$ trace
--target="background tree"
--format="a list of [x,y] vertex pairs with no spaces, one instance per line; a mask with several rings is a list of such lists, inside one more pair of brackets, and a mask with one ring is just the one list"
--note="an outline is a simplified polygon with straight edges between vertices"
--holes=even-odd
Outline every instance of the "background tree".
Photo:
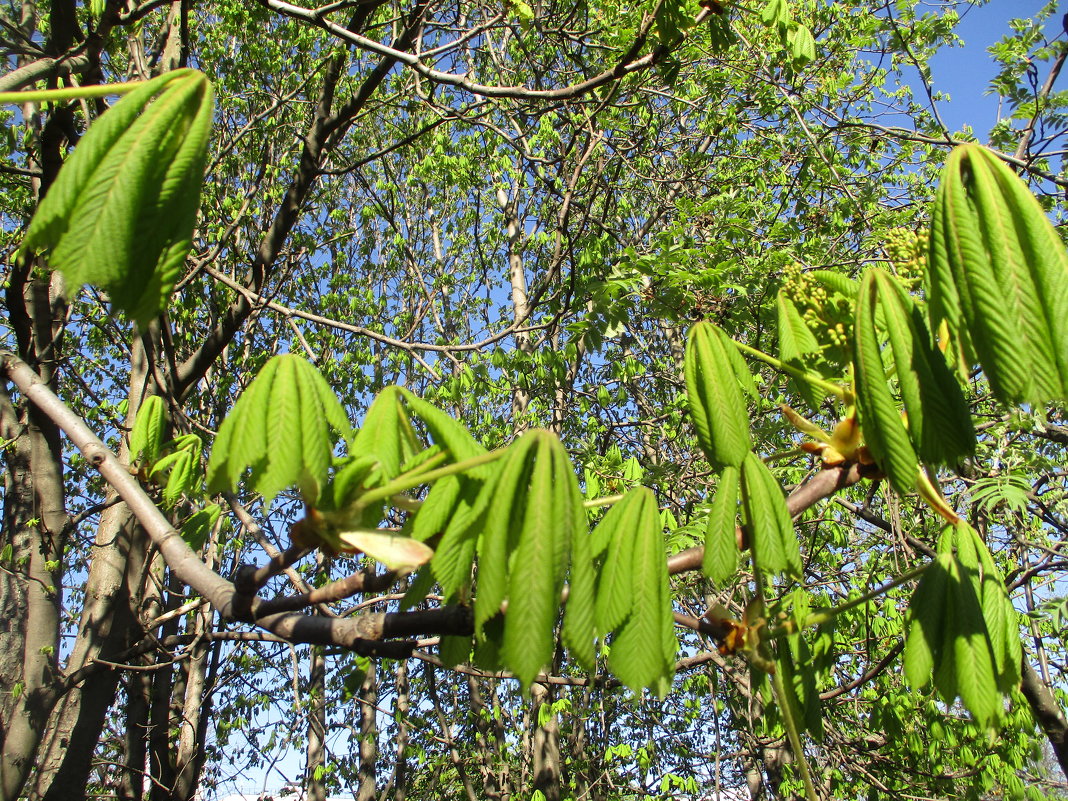
[[[5,260],[5,347],[30,366],[128,463],[157,470],[156,500],[214,571],[234,577],[243,563],[277,564],[259,595],[298,595],[332,630],[396,608],[402,592],[350,557],[307,559],[288,536],[304,505],[292,489],[265,506],[252,490],[215,498],[224,512],[201,511],[198,434],[207,446],[240,393],[274,353],[300,353],[319,368],[357,422],[382,387],[400,383],[460,419],[487,449],[506,445],[525,429],[547,428],[565,443],[589,498],[650,486],[661,506],[681,640],[675,681],[664,701],[633,697],[605,675],[590,680],[561,648],[530,696],[494,671],[453,665],[465,615],[415,617],[399,646],[380,634],[350,649],[234,623],[181,579],[132,514],[23,392],[6,384],[0,404],[5,457],[0,694],[3,796],[70,798],[80,791],[138,797],[186,798],[306,748],[305,782],[315,795],[344,787],[357,796],[610,798],[746,788],[754,798],[798,793],[797,765],[778,713],[745,660],[720,654],[706,611],[715,602],[742,621],[749,577],[711,584],[683,564],[704,540],[715,480],[685,413],[681,361],[689,322],[709,318],[743,344],[790,358],[775,312],[782,287],[830,363],[852,311],[807,276],[816,268],[854,277],[874,263],[918,287],[928,202],[950,146],[972,135],[947,131],[926,88],[928,58],[953,39],[960,2],[929,12],[908,3],[607,4],[351,3],[311,10],[268,0],[258,5],[53,3],[47,16],[31,5],[3,12],[10,67],[0,89],[104,83],[198,67],[216,90],[215,121],[195,242],[164,311],[133,336],[97,288],[70,295],[47,261]],[[1028,610],[1022,690],[995,741],[962,711],[902,685],[899,663],[908,585],[845,611],[792,652],[823,702],[822,738],[805,748],[826,797],[1064,792],[1050,760],[1065,764],[1061,574],[1064,536],[1063,412],[1057,408],[1005,411],[977,373],[967,395],[980,431],[976,455],[938,476],[950,506],[967,512],[992,549],[1018,608]],[[796,504],[812,606],[838,606],[932,556],[940,524],[919,500],[866,482],[837,491],[832,502]],[[1060,221],[1063,35],[1046,40],[1040,21],[1021,23],[994,51],[1007,112],[989,139]],[[11,255],[69,151],[109,101],[24,102],[4,141],[5,249]],[[759,375],[750,437],[785,488],[805,486],[819,475],[777,404],[804,409],[812,394],[770,370]],[[131,451],[127,435],[147,398],[163,400],[172,455]],[[806,414],[830,431],[839,416],[819,399]]]

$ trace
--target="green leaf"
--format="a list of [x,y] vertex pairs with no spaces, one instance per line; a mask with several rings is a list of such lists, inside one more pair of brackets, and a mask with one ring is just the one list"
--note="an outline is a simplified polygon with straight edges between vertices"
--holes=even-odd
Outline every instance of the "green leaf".
[[558,566],[559,539],[562,535],[560,521],[554,513],[562,505],[555,485],[551,450],[555,439],[546,432],[531,432],[536,439],[530,480],[525,492],[523,516],[516,549],[510,556],[514,561],[510,568],[509,589],[502,654],[506,665],[524,686],[528,686],[552,658],[554,647],[554,628],[564,578]]
[[913,489],[919,474],[918,458],[889,389],[883,363],[883,359],[876,327],[876,312],[878,304],[878,285],[875,270],[869,270],[865,277],[857,304],[855,330],[853,340],[855,379],[859,417],[866,444],[879,465],[888,476],[893,487],[900,493],[907,493]]
[[950,554],[940,554],[924,572],[910,601],[906,628],[907,632],[904,653],[904,675],[909,684],[917,689],[930,682],[932,674],[940,663],[944,647],[948,598]]
[[[450,476],[459,480],[460,488],[435,553],[431,566],[446,596],[452,598],[470,584],[477,539],[484,524],[485,514],[493,492],[484,490],[482,483]],[[420,509],[416,521],[423,514],[424,510]]]
[[483,529],[477,546],[478,558],[477,586],[474,607],[476,640],[480,635],[482,625],[498,614],[508,591],[509,557],[516,549],[521,526],[533,457],[533,452],[538,439],[528,430],[512,444],[505,455],[494,463],[499,473],[495,481],[487,482],[481,489],[487,508]]
[[595,607],[596,624],[600,634],[615,630],[630,614],[634,600],[632,570],[634,563],[633,554],[634,544],[649,495],[643,486],[630,491],[618,502],[610,508],[598,525],[594,535],[605,542],[605,558],[598,580]]
[[381,465],[384,479],[388,481],[394,478],[400,473],[402,465],[412,456],[418,446],[404,407],[401,401],[403,390],[395,386],[388,386],[378,393],[365,415],[362,423],[353,440],[351,451],[357,457],[372,455]]
[[131,463],[141,461],[150,466],[158,458],[165,434],[167,419],[166,404],[160,396],[151,395],[144,398],[137,412],[135,421],[130,433],[129,450]]
[[[400,392],[411,409],[427,428],[436,443],[449,451],[454,461],[459,462],[479,456],[486,453],[486,449],[473,438],[466,427],[449,415],[423,400],[408,390],[401,388]],[[493,466],[487,464],[466,471],[468,476],[484,479],[493,474]]]
[[718,587],[723,587],[728,580],[734,577],[737,571],[739,551],[738,550],[736,528],[740,474],[737,468],[725,467],[720,473],[710,512],[706,533],[702,570]]
[[786,573],[797,580],[802,577],[802,564],[798,542],[781,487],[768,468],[756,454],[749,453],[743,463],[741,473],[741,494],[747,529],[754,562],[760,569],[772,573]]
[[195,551],[203,547],[209,535],[221,516],[221,507],[217,504],[210,504],[204,508],[192,514],[182,523],[180,531],[183,540]]
[[91,125],[58,175],[31,222],[20,250],[27,256],[48,248],[50,263],[62,272],[71,293],[86,282],[106,289],[113,303],[144,328],[157,314],[169,295],[189,251],[199,202],[214,104],[211,84],[201,72],[183,68],[161,76],[130,92]]
[[764,25],[768,27],[774,27],[781,24],[784,25],[791,20],[791,14],[787,0],[768,0],[760,14],[760,18]]
[[944,319],[954,332],[963,328],[997,398],[1005,404],[1039,403],[1068,397],[1068,292],[1068,253],[1041,207],[1023,182],[989,150],[971,143],[954,149],[947,161],[934,203],[927,275],[933,329]]
[[415,515],[411,518],[410,531],[413,538],[421,541],[425,541],[438,534],[442,533],[452,517],[456,508],[462,488],[466,486],[459,477],[454,475],[444,477],[433,484]]
[[794,23],[788,34],[791,57],[796,67],[801,67],[815,60],[816,56],[816,47],[814,38],[809,28],[799,23]]
[[[953,644],[956,673],[956,690],[964,704],[982,727],[987,728],[996,724],[1003,712],[994,672],[992,655],[980,604],[973,585],[971,570],[958,559],[953,562],[950,571],[949,595],[950,613],[947,618],[953,625]],[[946,696],[952,692],[949,688],[944,688]]]
[[750,448],[749,421],[728,350],[733,347],[722,332],[710,323],[700,321],[691,328],[685,352],[685,376],[690,413],[700,444],[714,470],[719,470],[726,466],[739,467]]
[[239,398],[219,429],[207,470],[209,491],[233,491],[242,473],[251,467],[250,486],[264,496],[264,503],[268,506],[279,491],[293,484],[299,488],[306,503],[314,506],[326,481],[332,454],[331,428],[348,438],[351,432],[344,410],[324,379],[310,363],[295,354],[282,354],[271,359]]
[[556,447],[552,449],[553,465],[553,480],[559,489],[557,513],[566,526],[561,538],[561,546],[569,545],[570,555],[560,554],[570,565],[561,565],[558,569],[568,571],[569,591],[562,632],[562,638],[571,655],[582,667],[591,672],[596,668],[595,640],[596,636],[595,611],[596,576],[591,549],[591,537],[576,474],[564,448]]
[[982,613],[994,661],[994,667],[999,689],[1003,694],[1008,694],[1020,684],[1021,674],[1022,647],[1019,634],[1019,617],[1010,599],[1002,576],[994,564],[992,556],[978,533],[962,520],[956,527],[958,542],[969,539],[978,557],[978,572],[977,591],[981,600]]
[[833,291],[851,300],[857,299],[860,289],[860,282],[846,276],[841,273],[828,270],[814,270],[806,273],[808,278],[819,282]]
[[613,673],[635,693],[645,687],[660,689],[673,672],[677,647],[667,572],[663,535],[656,501],[650,490],[642,487],[635,489],[638,507],[630,552],[631,558],[632,598],[630,614],[612,639],[609,663]]
[[[412,609],[424,600],[434,586],[434,575],[431,569],[422,569],[412,578],[409,586],[399,604],[399,611],[403,612]],[[470,643],[470,638],[466,638]]]
[[[777,296],[779,351],[779,356],[782,361],[802,369],[807,369],[807,364],[820,354],[821,348],[812,331],[805,322],[796,306],[781,288]],[[810,408],[818,410],[820,404],[826,395],[824,391],[803,380],[792,378],[791,382]]]
[[955,464],[962,458],[974,454],[975,435],[971,420],[971,412],[960,385],[933,342],[919,309],[901,286],[882,270],[876,268],[868,272],[877,287],[878,302],[882,311],[894,361],[896,377],[908,417],[909,436],[919,458],[927,462],[942,464]]

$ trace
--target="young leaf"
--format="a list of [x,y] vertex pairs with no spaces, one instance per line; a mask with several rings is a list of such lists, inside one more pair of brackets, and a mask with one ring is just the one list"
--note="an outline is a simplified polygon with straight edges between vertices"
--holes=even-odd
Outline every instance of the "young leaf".
[[560,487],[557,513],[567,525],[560,545],[570,546],[569,565],[560,568],[569,570],[569,591],[562,629],[562,638],[572,657],[587,670],[592,672],[596,666],[596,655],[594,643],[597,634],[595,624],[595,603],[596,581],[589,528],[575,471],[563,447],[557,447],[552,450],[554,482]]
[[70,292],[86,282],[106,289],[114,305],[128,313],[142,327],[146,326],[169,296],[189,250],[203,182],[206,151],[213,113],[213,89],[204,74],[188,68],[165,73],[127,94],[90,126],[35,213],[20,249],[26,256],[48,248],[50,263],[64,274]]
[[633,550],[635,541],[649,495],[648,490],[640,487],[630,491],[618,502],[610,508],[595,530],[595,536],[606,543],[605,558],[598,580],[595,607],[596,624],[600,634],[615,630],[630,614],[634,600],[634,581],[631,571],[634,564]]
[[412,455],[418,447],[416,438],[401,400],[403,391],[397,386],[388,386],[378,393],[365,415],[364,419],[353,440],[351,452],[358,457],[373,456],[380,463],[384,479],[389,480],[399,475],[402,466]]
[[242,473],[251,467],[250,485],[263,495],[266,506],[282,488],[297,485],[306,503],[314,505],[327,478],[332,452],[331,428],[348,438],[350,429],[344,410],[324,379],[312,365],[296,354],[282,354],[271,359],[239,398],[220,428],[213,447],[207,473],[210,492],[233,491]]
[[720,473],[709,516],[704,547],[703,572],[720,588],[737,573],[739,555],[736,532],[737,510],[740,476],[738,468],[725,467]]
[[659,688],[673,673],[677,641],[675,636],[662,530],[655,498],[650,490],[643,487],[631,491],[638,496],[631,552],[632,601],[630,613],[612,640],[609,663],[614,674],[633,691],[638,692],[644,687]]
[[952,558],[951,554],[939,554],[935,561],[924,571],[910,601],[908,617],[906,623],[906,639],[904,653],[904,675],[909,684],[917,689],[930,683],[932,674],[941,662],[944,647],[949,583],[948,565]]
[[[449,451],[454,462],[463,461],[486,453],[486,449],[472,437],[467,428],[449,415],[423,400],[408,390],[401,388],[399,392],[416,415],[426,426],[435,442]],[[485,479],[493,473],[493,467],[488,464],[467,471],[468,476]]]
[[528,686],[552,657],[555,623],[564,576],[558,569],[558,540],[563,534],[560,521],[554,514],[561,505],[554,479],[551,451],[555,439],[545,431],[530,435],[536,438],[529,484],[525,487],[522,522],[518,532],[516,551],[510,555],[514,562],[510,567],[508,599],[502,655],[506,664],[524,686]]
[[1020,179],[992,153],[979,145],[969,144],[955,148],[946,163],[934,204],[927,276],[933,329],[944,319],[955,333],[963,328],[997,398],[1005,404],[1038,403],[1068,397],[1068,292],[1068,253],[1040,205]]
[[[450,475],[449,479],[456,479],[460,488],[433,558],[431,567],[446,596],[452,598],[470,584],[472,567],[477,539],[482,527],[487,506],[492,493],[484,490],[482,483]],[[421,508],[416,517],[416,522],[425,510]]]
[[691,328],[685,352],[685,376],[690,412],[699,442],[711,465],[718,470],[726,466],[738,467],[750,449],[749,420],[738,386],[728,349],[732,347],[726,337],[718,328],[707,322],[699,322]]
[[205,543],[209,534],[221,516],[221,506],[213,503],[189,516],[182,524],[180,531],[182,537],[193,550],[199,550]]
[[802,564],[798,541],[785,502],[781,487],[765,464],[755,454],[749,453],[743,463],[741,473],[741,494],[754,562],[761,569],[771,573],[786,573],[794,578],[800,579],[802,575]]
[[923,461],[941,464],[954,464],[960,459],[975,452],[975,435],[971,420],[971,412],[959,383],[948,367],[940,351],[935,347],[919,309],[901,286],[882,270],[876,268],[868,272],[877,287],[878,302],[883,315],[894,361],[896,375],[907,414],[909,435],[917,454]]
[[888,387],[875,319],[878,303],[878,286],[875,270],[870,270],[865,277],[857,304],[855,330],[853,340],[855,379],[859,417],[865,440],[873,456],[898,492],[905,493],[913,489],[919,474],[918,459],[897,407]]
[[532,462],[537,439],[532,432],[527,432],[512,444],[505,455],[495,463],[496,469],[500,471],[496,479],[483,485],[479,495],[486,502],[486,516],[477,545],[478,559],[477,585],[474,608],[476,641],[480,637],[483,625],[497,615],[508,593],[509,557],[516,549],[526,500]]
[[166,404],[160,396],[151,395],[144,398],[138,411],[130,435],[129,455],[132,463],[141,461],[150,466],[159,456],[164,437],[167,420]]
[[[779,356],[782,361],[795,366],[803,368],[806,360],[820,353],[820,346],[813,333],[805,322],[796,306],[781,288],[777,296],[779,348]],[[798,379],[792,379],[793,385],[811,408],[817,409],[825,396],[823,392],[805,381]]]

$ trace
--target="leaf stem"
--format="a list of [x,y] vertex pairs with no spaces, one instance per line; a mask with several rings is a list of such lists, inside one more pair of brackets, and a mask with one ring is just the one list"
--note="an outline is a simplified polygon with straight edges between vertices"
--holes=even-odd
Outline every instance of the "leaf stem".
[[766,637],[770,639],[778,638],[798,633],[801,629],[822,624],[828,622],[841,613],[884,595],[892,589],[920,576],[933,564],[929,562],[918,567],[912,569],[896,577],[888,582],[836,607],[815,612],[809,615],[800,627],[794,620],[788,620],[773,629],[768,630]]
[[369,491],[360,497],[353,508],[357,510],[365,508],[371,504],[391,497],[425,483],[431,483],[445,477],[458,474],[473,468],[499,459],[507,449],[503,448],[484,453],[466,460],[424,472],[408,473],[395,479],[386,485]]
[[590,509],[613,505],[625,497],[622,493],[610,496],[606,496],[592,499],[583,500],[583,508]]
[[794,716],[794,710],[787,697],[782,670],[775,670],[770,676],[772,687],[790,744],[796,758],[808,801],[819,801],[806,758],[804,754],[798,724]]
[[844,403],[849,403],[849,393],[847,389],[840,385],[826,380],[821,377],[810,372],[786,363],[759,350],[732,339],[731,341],[739,350],[764,362],[776,369],[786,373],[799,380],[804,381],[834,396]]
[[9,92],[0,92],[0,104],[19,104],[27,102],[40,102],[59,101],[79,99],[92,99],[115,95],[124,95],[144,85],[147,81],[132,81],[118,84],[98,85],[40,90]]

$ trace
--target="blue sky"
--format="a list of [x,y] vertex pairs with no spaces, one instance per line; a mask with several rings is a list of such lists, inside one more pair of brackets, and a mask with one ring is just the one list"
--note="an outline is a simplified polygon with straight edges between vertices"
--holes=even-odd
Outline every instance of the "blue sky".
[[[964,47],[942,49],[930,62],[934,90],[948,93],[953,100],[940,102],[937,107],[950,131],[959,131],[966,124],[971,125],[981,141],[997,120],[998,97],[989,93],[990,84],[998,70],[986,49],[1010,32],[1008,23],[1011,18],[1032,18],[1047,4],[1048,0],[992,0],[986,6],[967,9],[956,31],[965,43]],[[1046,31],[1049,38],[1057,37],[1061,25],[1061,15],[1068,12],[1068,2],[1061,1],[1059,10],[1047,22]],[[1040,80],[1045,80],[1048,64],[1044,70],[1040,65]]]

